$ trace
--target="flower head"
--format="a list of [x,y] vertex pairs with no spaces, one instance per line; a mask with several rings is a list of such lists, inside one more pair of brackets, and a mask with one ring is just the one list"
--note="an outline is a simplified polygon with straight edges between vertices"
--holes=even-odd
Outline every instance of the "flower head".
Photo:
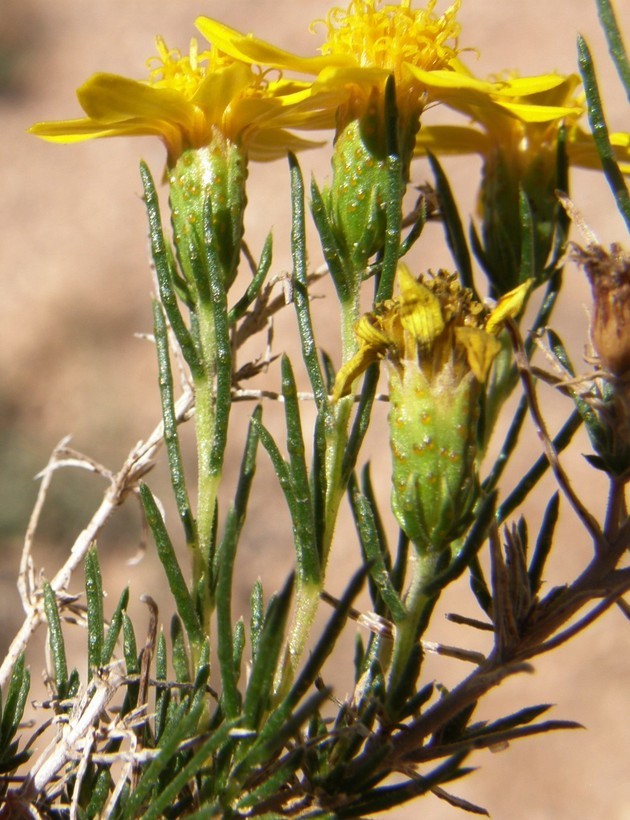
[[393,461],[392,508],[401,527],[419,550],[440,550],[462,533],[478,495],[478,423],[480,404],[491,367],[501,347],[498,335],[508,317],[515,317],[521,312],[530,286],[529,281],[503,298],[491,312],[474,299],[471,291],[460,286],[455,275],[440,271],[435,275],[416,280],[404,265],[399,267],[398,278],[400,295],[382,304],[359,321],[356,330],[359,341],[359,352],[338,372],[333,396],[337,399],[349,394],[353,381],[373,362],[383,358],[388,366],[390,401],[390,443]]
[[[426,123],[417,137],[416,153],[471,154],[476,153],[486,158],[499,147],[507,154],[516,174],[524,176],[540,154],[555,156],[559,128],[563,125],[567,128],[567,151],[571,164],[589,168],[599,168],[600,164],[592,136],[581,128],[579,122],[586,110],[583,98],[578,94],[580,79],[576,74],[566,75],[552,73],[538,76],[494,78],[487,86],[487,93],[478,95],[474,101],[460,97],[443,95],[444,103],[465,115],[472,123],[467,126],[433,126]],[[611,141],[625,172],[630,172],[630,135],[625,133],[611,134]],[[473,79],[473,75],[459,60],[452,64],[456,70]]]
[[[423,8],[413,8],[411,0],[402,0],[397,4],[374,0],[352,0],[346,8],[333,8],[322,22],[327,35],[319,56],[303,57],[278,48],[204,17],[196,21],[197,29],[233,59],[275,67],[285,74],[293,72],[315,76],[310,93],[318,101],[322,124],[335,128],[335,148],[333,158],[333,179],[324,196],[327,219],[347,268],[352,270],[350,290],[354,293],[365,272],[368,259],[383,246],[386,203],[390,188],[387,166],[392,120],[396,120],[396,151],[401,160],[403,181],[407,181],[421,114],[429,102],[458,96],[470,103],[487,95],[491,83],[478,81],[456,69],[460,28],[456,18],[461,0],[455,0],[442,15],[435,14],[436,0],[429,0]],[[395,107],[387,103],[386,87],[393,81],[395,88]]]
[[[580,127],[580,120],[585,111],[584,103],[578,93],[580,82],[578,75],[551,74],[530,77],[507,77],[488,85],[488,93],[472,101],[459,96],[443,96],[444,103],[468,117],[470,125],[432,125],[424,123],[416,138],[416,155],[429,151],[435,154],[479,154],[482,159],[482,181],[479,198],[482,229],[484,266],[497,293],[506,293],[520,281],[521,237],[521,193],[526,196],[532,216],[535,240],[535,266],[542,272],[551,249],[558,219],[562,216],[555,191],[567,183],[558,177],[558,144],[561,128],[565,130],[566,157],[569,165],[602,169],[592,135]],[[630,173],[630,134],[611,134],[611,141],[623,172]],[[468,76],[473,75],[458,61],[454,68]]]
[[347,9],[333,8],[322,22],[326,30],[326,39],[320,49],[322,56],[305,58],[260,42],[207,18],[198,18],[197,25],[201,32],[234,58],[317,76],[313,92],[338,92],[345,100],[341,116],[342,124],[361,115],[373,97],[374,88],[383,93],[386,81],[390,76],[396,81],[397,103],[402,117],[417,117],[429,98],[426,92],[425,75],[435,71],[451,73],[451,63],[457,56],[460,27],[456,20],[461,0],[456,0],[441,16],[435,15],[436,0],[429,0],[425,8],[413,9],[410,0],[403,0],[397,5],[376,0],[352,0]]
[[440,270],[436,275],[415,279],[406,266],[400,265],[398,272],[399,296],[378,305],[374,311],[363,316],[357,324],[356,331],[359,342],[359,350],[353,359],[339,371],[335,384],[334,397],[338,399],[350,393],[352,382],[374,362],[386,358],[391,371],[401,378],[408,367],[418,368],[427,384],[438,390],[446,390],[460,383],[470,373],[479,384],[485,382],[500,345],[497,336],[507,318],[517,316],[522,309],[531,283],[526,283],[500,299],[495,308],[490,311],[473,298],[472,292],[458,284],[457,275]]
[[255,159],[272,159],[285,155],[287,148],[296,149],[312,144],[288,133],[284,129],[309,120],[309,113],[304,110],[304,102],[308,95],[309,84],[268,79],[261,70],[232,58],[215,47],[201,51],[193,38],[187,55],[169,47],[160,36],[156,40],[158,54],[148,60],[149,76],[148,81],[139,81],[108,73],[96,73],[77,90],[77,97],[87,117],[80,119],[38,123],[29,132],[54,142],[70,143],[99,137],[153,135],[160,137],[167,147],[169,166],[187,149],[203,147],[211,142],[216,132],[243,148]]
[[609,251],[597,243],[590,243],[586,250],[576,245],[572,249],[572,258],[584,268],[590,282],[593,296],[593,312],[591,334],[594,348],[603,367],[619,379],[627,377],[630,372],[630,253],[625,252],[619,244],[613,244]]

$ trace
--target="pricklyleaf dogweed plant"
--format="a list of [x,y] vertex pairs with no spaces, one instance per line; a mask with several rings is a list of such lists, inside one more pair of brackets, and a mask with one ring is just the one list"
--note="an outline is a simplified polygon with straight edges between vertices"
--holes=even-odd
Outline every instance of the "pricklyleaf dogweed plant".
[[[603,166],[620,210],[630,220],[624,176],[630,169],[630,135],[608,133],[588,49],[579,41],[591,133],[579,122],[584,110],[576,74],[478,78],[468,69],[456,1],[439,14],[437,2],[354,0],[313,25],[325,37],[319,54],[300,56],[202,16],[195,23],[205,41],[179,53],[159,38],[144,81],[97,73],[77,91],[84,118],[35,124],[30,132],[55,143],[116,136],[157,136],[166,148],[165,184],[171,230],[164,230],[158,187],[144,162],[141,169],[157,295],[152,308],[162,421],[114,475],[103,503],[53,579],[34,580],[29,526],[20,585],[27,617],[1,668],[0,759],[7,775],[0,785],[0,815],[114,817],[370,817],[432,792],[459,808],[484,812],[443,788],[470,771],[462,762],[475,751],[577,723],[537,719],[550,707],[535,706],[482,722],[472,719],[483,696],[538,655],[559,647],[614,604],[630,589],[630,575],[620,562],[630,542],[626,489],[629,478],[629,259],[620,241],[607,252],[596,240],[567,254],[570,217],[562,206],[570,165]],[[173,600],[169,631],[148,593],[149,627],[143,641],[128,611],[130,591],[123,591],[108,623],[96,538],[113,509],[137,492]],[[270,459],[291,525],[275,535],[291,566],[283,584],[265,576],[253,585],[246,617],[233,617],[237,557],[257,535],[247,515],[259,457]],[[245,207],[265,210],[248,189],[249,164],[289,155],[291,220],[279,228],[290,237],[292,269],[284,298],[275,295],[271,235],[256,260],[245,238]],[[465,645],[437,649],[469,665],[451,691],[424,668],[440,594],[465,574],[480,617],[452,616],[493,638],[484,653]],[[550,322],[566,258],[584,268],[593,290],[592,355],[580,375]],[[24,652],[39,623],[48,625],[50,744],[35,748],[45,720],[26,747],[19,735],[29,684]],[[611,485],[603,521],[576,494],[559,457],[583,422],[593,445],[584,469],[597,469]],[[547,559],[555,549],[561,496],[593,551],[587,565],[556,588],[547,577]],[[437,157],[454,153],[482,157],[478,199],[481,230],[467,239],[452,186]],[[325,352],[306,248],[314,231],[339,313],[340,355]],[[67,616],[82,612],[68,585],[82,557],[86,576],[87,675],[68,667]],[[241,362],[241,347],[292,301],[296,331],[260,362]],[[422,252],[427,215],[442,222],[454,264],[417,276],[401,257]],[[343,580],[335,555],[339,514],[347,496],[360,565]],[[161,443],[166,453],[180,532],[165,516],[148,477]],[[333,669],[347,661],[336,644],[353,619],[366,628],[348,665],[355,684],[347,695],[334,690]],[[557,483],[531,548],[527,521],[529,492],[549,470]],[[505,476],[529,411],[541,449],[516,481]],[[537,380],[556,385],[568,419],[553,439],[548,434]],[[329,150],[330,179],[313,180],[308,204],[297,151]],[[620,33],[607,0],[599,0],[622,83],[630,76]],[[231,502],[221,476],[231,435],[243,450]],[[391,480],[371,474],[367,432],[391,454]],[[44,478],[35,524],[53,471],[79,459],[65,444],[56,450]],[[187,462],[180,429],[194,416],[196,471]],[[258,399],[245,430],[236,428],[233,401]],[[278,437],[264,415],[270,402],[281,402],[286,432]],[[530,364],[545,335],[555,372]],[[424,192],[419,208],[407,217],[405,193],[414,184]],[[449,123],[424,124],[427,108],[452,110]],[[532,321],[522,315],[541,284],[547,290]],[[487,464],[490,436],[508,429],[495,461]],[[514,417],[500,424],[506,401],[515,390],[521,393]],[[417,158],[427,153],[437,186],[431,191]],[[237,293],[243,259],[253,274],[244,292]],[[267,379],[263,390],[241,387],[252,374]],[[337,599],[326,582],[331,569],[342,591]],[[311,130],[330,134],[325,147],[309,138]],[[332,608],[318,621],[322,600]],[[377,393],[381,368],[386,392]]]

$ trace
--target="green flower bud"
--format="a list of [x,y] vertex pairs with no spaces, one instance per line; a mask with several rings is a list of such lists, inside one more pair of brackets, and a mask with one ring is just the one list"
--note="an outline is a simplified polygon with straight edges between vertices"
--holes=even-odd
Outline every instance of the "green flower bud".
[[205,245],[204,226],[207,212],[211,217],[211,243],[222,273],[225,290],[229,289],[236,276],[243,233],[243,219],[246,202],[245,184],[247,173],[247,161],[243,151],[216,130],[208,147],[184,151],[168,174],[173,225],[176,246],[181,265],[189,285],[199,294],[204,294],[203,276],[208,275]]

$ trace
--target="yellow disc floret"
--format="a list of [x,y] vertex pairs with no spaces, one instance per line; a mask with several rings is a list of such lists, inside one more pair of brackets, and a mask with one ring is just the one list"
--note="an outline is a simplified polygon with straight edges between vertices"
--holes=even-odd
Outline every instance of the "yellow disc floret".
[[457,40],[461,29],[455,18],[460,6],[459,0],[455,1],[439,18],[434,12],[436,0],[430,0],[425,9],[411,9],[411,0],[404,0],[398,5],[389,4],[383,5],[377,0],[353,0],[346,11],[336,8],[330,11],[325,21],[328,31],[327,40],[321,50],[324,55],[352,55],[361,67],[379,67],[393,74],[397,82],[401,82],[403,65],[408,64],[424,70],[435,70],[444,68],[458,55]]

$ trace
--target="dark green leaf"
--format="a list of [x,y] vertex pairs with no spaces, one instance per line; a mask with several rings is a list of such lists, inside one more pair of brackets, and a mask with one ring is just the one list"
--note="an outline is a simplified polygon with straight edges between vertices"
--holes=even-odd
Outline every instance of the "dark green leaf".
[[318,359],[318,350],[314,337],[309,302],[307,272],[307,259],[304,205],[304,187],[303,178],[296,157],[290,153],[289,160],[291,183],[292,216],[291,243],[293,270],[294,300],[297,317],[303,357],[318,408],[327,404],[327,396],[323,378]]
[[146,164],[142,163],[140,167],[149,224],[152,253],[157,275],[160,298],[186,361],[189,366],[194,377],[201,375],[202,371],[197,352],[189,331],[180,312],[173,284],[174,275],[171,256],[168,251],[163,232],[157,194],[153,180]]
[[305,451],[296,386],[290,362],[287,356],[282,357],[282,391],[284,402],[287,431],[287,448],[289,455],[291,476],[294,496],[295,514],[293,521],[299,578],[302,584],[320,584],[321,569],[315,534],[312,502],[305,456]]
[[0,737],[3,748],[12,740],[22,719],[27,698],[30,687],[30,673],[25,664],[25,656],[23,652],[18,657],[12,672],[6,696],[6,700],[2,714],[2,720],[0,726]]
[[548,504],[546,509],[528,571],[530,587],[532,594],[537,594],[540,589],[542,582],[542,576],[546,562],[552,546],[559,510],[559,492],[553,494]]
[[172,662],[177,682],[180,683],[189,683],[191,680],[191,666],[186,645],[185,635],[180,620],[175,614],[171,621]]
[[373,789],[348,805],[337,810],[337,818],[359,818],[366,815],[382,811],[386,811],[426,793],[436,786],[446,781],[455,779],[466,774],[467,770],[460,768],[461,763],[467,754],[463,753],[454,756],[426,776],[419,776],[402,784]]
[[279,656],[284,640],[286,622],[290,605],[294,579],[290,577],[280,594],[271,599],[260,635],[259,648],[252,668],[243,706],[244,726],[251,729],[258,729],[271,701],[272,689]]
[[369,566],[370,575],[373,580],[395,623],[401,623],[406,618],[406,611],[399,596],[392,584],[385,557],[387,547],[382,538],[372,506],[369,499],[361,493],[354,477],[349,484],[349,494],[355,522],[363,550]]
[[158,507],[148,486],[142,483],[140,487],[140,493],[146,517],[156,543],[158,554],[164,568],[168,583],[179,613],[189,638],[193,644],[200,645],[203,641],[203,633],[188,589],[175,554],[174,549]]
[[170,361],[168,331],[161,305],[154,301],[153,306],[154,332],[158,360],[159,382],[164,430],[164,439],[168,458],[171,481],[179,515],[185,534],[186,542],[192,550],[197,542],[195,523],[186,486],[185,473],[179,440],[172,372]]
[[259,294],[272,262],[272,236],[270,232],[266,239],[256,272],[245,293],[241,298],[228,313],[228,323],[231,327],[243,316]]
[[263,589],[261,580],[259,578],[253,586],[250,598],[250,638],[252,659],[254,661],[259,651],[260,641],[264,620],[264,614]]
[[121,595],[117,606],[112,617],[104,640],[102,653],[100,663],[103,666],[107,665],[112,659],[122,626],[122,617],[127,608],[129,599],[129,588],[126,588]]
[[[145,812],[140,816],[146,818],[156,816],[154,812],[157,806],[162,810],[162,799],[164,792],[160,795],[152,794],[155,790],[160,774],[169,766],[173,774],[169,778],[169,784],[177,784],[177,790],[173,793],[170,787],[167,806],[172,801],[184,784],[181,782],[181,772],[177,773],[173,763],[173,759],[181,742],[194,734],[203,709],[203,703],[194,710],[189,710],[189,705],[185,700],[178,708],[172,717],[162,736],[160,743],[160,753],[145,769],[142,776],[135,789],[121,807],[121,820],[133,820],[140,815],[141,810],[150,801],[149,814]],[[187,774],[184,783],[189,779],[191,774]]]
[[44,602],[44,607],[49,633],[49,643],[53,664],[54,683],[60,700],[66,699],[68,692],[68,671],[65,648],[65,644],[58,609],[56,596],[49,582],[44,582],[43,586]]
[[97,550],[92,546],[86,554],[85,563],[85,574],[87,609],[88,659],[88,680],[92,677],[93,670],[100,667],[103,653],[104,635],[103,588]]
[[626,222],[626,226],[630,231],[630,195],[623,175],[616,161],[603,111],[602,104],[590,51],[584,39],[579,34],[578,39],[579,70],[582,76],[587,103],[588,116],[591,130],[607,181],[614,195],[619,211]]
[[461,281],[464,286],[471,289],[476,293],[474,286],[471,255],[468,246],[458,208],[453,195],[450,184],[442,167],[437,159],[433,154],[429,153],[428,158],[436,180],[436,189],[439,198],[443,224],[447,242],[460,276]]
[[621,79],[629,101],[630,101],[630,62],[624,46],[619,27],[614,13],[614,9],[611,0],[597,0],[599,17],[605,32],[611,56]]
[[[496,513],[497,524],[501,524],[523,501],[549,467],[549,463],[545,455],[542,455],[520,481],[517,486],[501,504]],[[566,448],[581,425],[582,419],[579,412],[575,410],[552,441],[556,453],[560,453]]]
[[337,291],[340,301],[347,304],[352,298],[353,290],[357,285],[353,281],[353,269],[348,255],[340,245],[338,241],[328,216],[326,205],[321,192],[313,178],[311,185],[311,210],[319,235],[324,257]]
[[528,279],[537,277],[538,273],[536,254],[536,228],[532,211],[528,198],[524,191],[519,188],[519,206],[521,237],[521,251],[519,267],[519,282],[524,282]]

